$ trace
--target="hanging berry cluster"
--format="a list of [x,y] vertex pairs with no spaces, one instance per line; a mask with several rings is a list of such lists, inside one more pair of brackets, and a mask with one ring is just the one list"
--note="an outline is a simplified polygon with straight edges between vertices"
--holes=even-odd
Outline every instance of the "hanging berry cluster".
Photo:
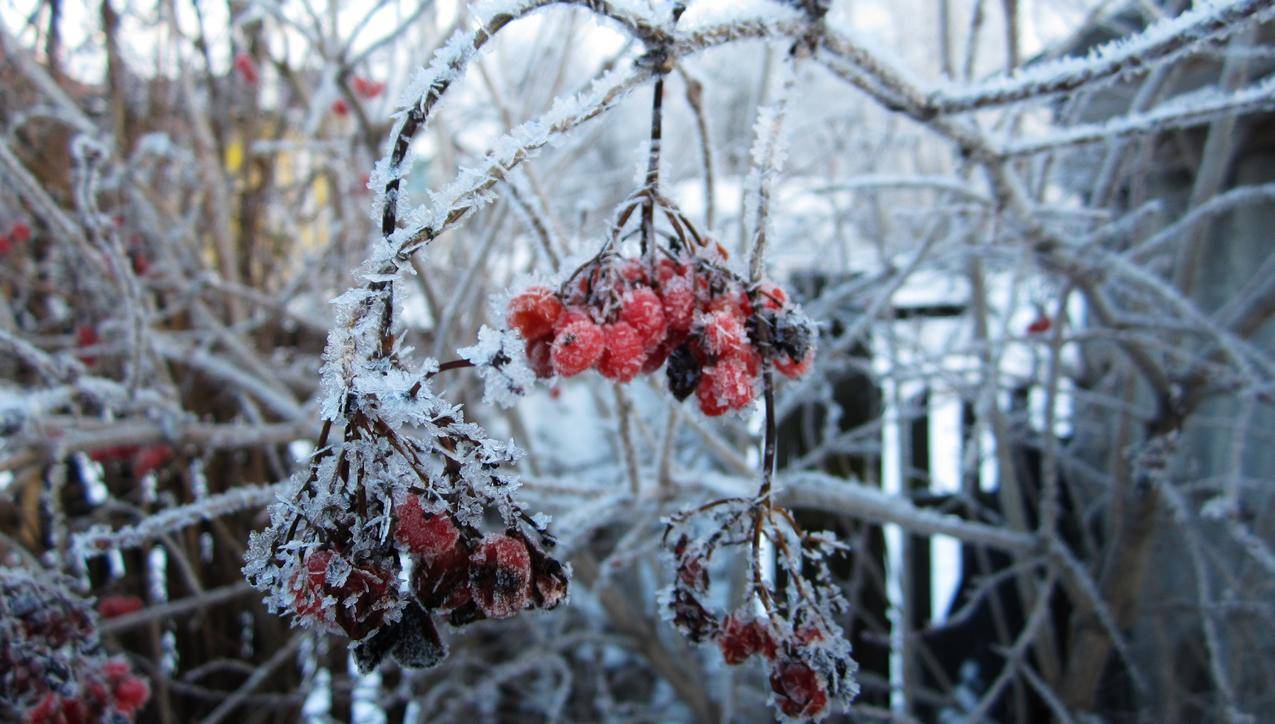
[[[715,501],[669,518],[662,543],[674,558],[675,582],[662,594],[661,603],[670,622],[694,643],[715,642],[726,664],[739,665],[756,655],[768,665],[773,704],[786,716],[797,719],[817,719],[829,713],[831,704],[847,706],[858,693],[857,664],[851,657],[850,646],[833,618],[846,604],[827,567],[828,559],[843,547],[828,536],[802,532],[788,511],[770,506],[765,499],[728,499]],[[750,561],[751,582],[743,603],[730,613],[713,611],[710,570],[715,556],[732,547]],[[767,581],[761,550],[763,540],[773,546],[778,586]]]
[[695,393],[701,412],[710,417],[746,407],[757,397],[763,363],[768,362],[788,378],[799,378],[810,369],[814,355],[815,327],[780,287],[767,281],[751,286],[722,264],[720,252],[696,253],[694,244],[675,243],[669,248],[660,245],[640,258],[625,258],[609,245],[566,278],[556,289],[535,285],[512,297],[507,306],[507,324],[524,338],[526,361],[539,378],[574,376],[592,368],[614,382],[628,382],[640,374],[652,374],[664,367],[668,391],[680,402]]
[[[543,523],[526,513],[512,498],[519,482],[505,469],[522,455],[514,445],[488,439],[480,426],[464,421],[459,408],[434,396],[426,383],[441,368],[431,360],[417,373],[409,372],[392,340],[386,340],[368,301],[391,304],[387,290],[372,287],[339,298],[338,328],[330,337],[324,372],[326,423],[310,465],[297,473],[270,512],[270,527],[251,536],[244,573],[251,585],[265,592],[270,610],[290,615],[299,626],[349,637],[359,668],[370,672],[388,655],[405,667],[424,668],[438,663],[447,654],[436,624],[436,617],[456,628],[483,619],[506,619],[528,608],[553,609],[567,597],[570,571],[551,555],[555,542]],[[341,441],[328,446],[328,438],[340,426]],[[461,360],[443,368],[470,366]]]
[[98,617],[90,601],[72,594],[65,579],[48,577],[39,578],[24,570],[0,567],[0,719],[19,720],[32,724],[74,724],[111,721],[130,722],[150,697],[147,681],[135,675],[125,660],[107,657],[98,639]]

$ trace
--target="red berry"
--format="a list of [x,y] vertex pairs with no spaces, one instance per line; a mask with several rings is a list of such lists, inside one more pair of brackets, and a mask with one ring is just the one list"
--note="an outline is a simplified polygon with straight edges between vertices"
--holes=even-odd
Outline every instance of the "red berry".
[[[76,330],[76,346],[82,349],[96,345],[100,342],[100,338],[95,328],[91,325],[80,325]],[[78,355],[79,359],[87,366],[91,366],[95,364],[96,358],[90,355]]]
[[509,326],[517,330],[527,341],[549,336],[554,330],[554,324],[563,313],[563,305],[551,291],[543,287],[532,287],[512,298],[507,309],[507,317]]
[[173,456],[173,451],[168,445],[158,444],[144,447],[137,451],[132,460],[132,470],[135,478],[140,478],[151,472],[160,468]]
[[814,357],[814,351],[810,350],[801,360],[796,361],[790,356],[785,354],[781,355],[774,360],[774,366],[783,375],[791,379],[795,379],[805,375],[809,371],[812,366]]
[[770,673],[770,683],[780,710],[789,717],[813,718],[822,713],[827,705],[827,694],[822,680],[818,673],[803,662],[785,661],[779,663]]
[[735,357],[720,360],[717,364],[703,368],[701,380],[696,390],[702,413],[708,416],[717,416],[728,410],[738,410],[751,402],[755,394],[753,379],[749,374],[745,362]]
[[13,244],[9,236],[5,235],[0,235],[0,255],[7,254],[12,250]]
[[17,221],[11,227],[9,235],[14,243],[23,244],[29,241],[31,237],[31,230],[28,224],[23,221]]
[[755,348],[749,344],[744,344],[732,353],[726,356],[728,359],[737,359],[743,363],[749,377],[756,379],[760,373],[762,358]]
[[1028,334],[1041,334],[1050,330],[1052,326],[1051,319],[1045,315],[1040,315],[1027,326],[1026,330]]
[[693,322],[697,300],[694,288],[689,279],[678,276],[666,281],[660,291],[662,307],[667,326],[672,331],[685,333],[690,330]]
[[758,291],[758,295],[762,302],[762,307],[775,311],[780,311],[787,302],[787,295],[782,288],[770,281],[764,281],[759,286]]
[[565,309],[553,324],[553,333],[558,333],[568,325],[576,322],[583,321],[592,322],[592,318],[585,309],[578,307],[565,308]]
[[553,376],[554,372],[551,355],[552,351],[552,337],[547,336],[527,341],[524,349],[529,366],[539,379],[545,379]]
[[638,332],[628,323],[622,321],[602,327],[605,340],[605,350],[598,364],[598,370],[604,377],[620,382],[628,382],[641,370],[646,354],[644,345]]
[[143,602],[138,596],[113,594],[101,597],[98,603],[98,611],[103,618],[113,618],[141,610],[144,606]]
[[647,280],[646,268],[641,260],[631,259],[624,262],[620,267],[620,274],[626,280],[632,283],[641,283]]
[[386,87],[385,83],[375,81],[359,76],[352,78],[352,84],[353,88],[357,94],[366,99],[371,99],[380,95]]
[[717,635],[717,641],[725,662],[729,665],[738,665],[757,652],[769,659],[773,659],[776,654],[777,648],[774,640],[765,624],[757,619],[745,621],[734,615],[729,615],[723,620]]
[[149,687],[145,680],[134,676],[129,676],[115,686],[113,691],[115,707],[121,712],[130,716],[143,706],[150,694]]
[[624,299],[620,314],[621,319],[633,327],[638,332],[646,349],[652,349],[663,341],[668,326],[665,319],[662,302],[657,294],[648,287],[636,287]]
[[516,538],[499,534],[493,534],[485,537],[471,557],[469,572],[471,592],[477,605],[487,617],[494,619],[510,618],[527,606],[530,594],[531,565],[530,556],[525,544]]
[[452,551],[459,541],[460,533],[449,515],[424,512],[418,496],[410,493],[398,507],[395,531],[395,538],[410,551],[427,561],[432,561]]
[[348,104],[345,99],[339,98],[334,100],[331,106],[331,111],[336,115],[342,117],[347,116],[350,109]]
[[259,75],[256,63],[252,56],[246,52],[239,52],[234,59],[234,67],[245,84],[254,85],[259,81]]
[[668,337],[660,344],[648,353],[642,366],[641,371],[642,374],[650,374],[655,372],[661,368],[669,356],[671,352],[679,346],[685,341],[683,336],[679,335],[675,337]]
[[569,377],[587,370],[600,360],[605,350],[605,338],[601,329],[595,324],[589,321],[578,321],[567,325],[557,335],[554,341],[551,354],[553,365],[558,374],[564,377]]
[[727,356],[739,350],[747,341],[747,337],[744,327],[740,318],[727,309],[720,309],[705,317],[702,321],[703,327],[702,335],[706,349],[710,354],[717,356]]

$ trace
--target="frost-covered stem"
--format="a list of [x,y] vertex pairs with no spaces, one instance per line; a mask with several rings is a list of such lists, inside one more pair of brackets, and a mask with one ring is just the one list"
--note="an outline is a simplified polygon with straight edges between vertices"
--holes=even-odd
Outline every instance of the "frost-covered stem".
[[1071,288],[1068,284],[1059,294],[1053,314],[1054,325],[1048,348],[1048,361],[1045,384],[1043,446],[1041,468],[1041,496],[1039,522],[1039,535],[1043,538],[1051,538],[1057,534],[1058,519],[1060,514],[1060,495],[1058,469],[1058,440],[1055,434],[1059,389],[1062,373],[1061,364],[1064,324]]
[[1229,36],[1272,15],[1271,7],[1266,0],[1232,0],[1224,2],[1202,4],[1174,18],[1155,23],[1139,34],[1103,45],[1084,59],[1066,58],[1038,65],[1009,77],[1000,77],[966,86],[932,91],[919,107],[930,113],[941,114],[959,113],[1072,91],[1108,79],[1115,79],[1133,70],[1154,67],[1178,58],[1204,45]]
[[643,185],[644,198],[642,203],[641,224],[641,242],[642,256],[649,269],[654,273],[655,253],[654,226],[655,197],[659,191],[659,172],[662,137],[662,110],[664,90],[664,76],[660,75],[656,80],[653,86],[648,155],[648,162]]
[[1233,724],[1251,721],[1238,707],[1232,682],[1227,670],[1225,653],[1216,620],[1217,608],[1212,591],[1212,586],[1201,549],[1202,544],[1192,524],[1187,502],[1173,484],[1159,476],[1155,476],[1155,482],[1183,535],[1183,542],[1191,561],[1194,575],[1206,650],[1208,654],[1210,672],[1218,691],[1222,718]]
[[212,712],[199,723],[202,724],[216,724],[223,720],[244,703],[245,699],[264,683],[292,658],[296,655],[301,643],[308,634],[298,633],[292,636],[288,642],[254,670],[252,674]]
[[512,177],[506,185],[510,198],[514,205],[521,213],[531,227],[545,254],[550,264],[551,269],[556,270],[561,266],[561,260],[555,248],[556,245],[551,235],[548,223],[526,197]]
[[1155,134],[1174,129],[1191,127],[1215,122],[1219,119],[1238,115],[1258,112],[1268,107],[1275,92],[1275,76],[1227,94],[1208,94],[1201,99],[1193,98],[1181,101],[1169,101],[1144,113],[1131,113],[1110,121],[1072,126],[1041,138],[1004,142],[997,147],[997,154],[1006,158],[1013,158],[1062,149],[1067,147]]
[[1056,575],[1052,570],[1039,590],[1039,595],[1033,605],[1030,613],[1013,644],[1005,654],[1006,661],[999,674],[980,699],[975,707],[965,718],[969,721],[984,721],[987,717],[988,712],[1002,691],[1017,675],[1028,647],[1032,645],[1044,625],[1051,620],[1049,614],[1052,609],[1049,603],[1056,581]]
[[896,524],[913,534],[922,536],[945,535],[970,543],[1015,553],[1029,554],[1039,549],[1038,540],[1034,535],[964,519],[957,516],[920,508],[905,499],[886,494],[871,486],[822,473],[804,472],[780,475],[782,484],[778,494],[779,502],[789,507],[808,507],[845,515],[876,524]]
[[810,55],[811,47],[806,41],[800,41],[792,48],[787,65],[787,72],[780,94],[773,107],[759,119],[756,139],[753,148],[753,168],[751,172],[756,175],[756,207],[753,223],[753,241],[749,261],[749,282],[755,285],[761,280],[764,273],[772,179],[778,172],[784,154],[782,132],[789,100],[796,83],[800,61]]
[[117,634],[159,620],[169,619],[199,611],[240,597],[250,593],[254,590],[248,583],[241,582],[209,590],[178,600],[150,606],[138,611],[102,621],[99,629],[102,634]]
[[673,486],[671,471],[674,453],[674,444],[677,438],[677,432],[681,418],[679,407],[675,405],[669,405],[669,410],[666,420],[663,439],[660,448],[660,455],[657,470],[657,480],[661,491],[667,491]]
[[698,137],[700,142],[705,208],[705,228],[711,232],[715,225],[715,192],[716,188],[712,144],[709,125],[703,102],[703,84],[687,72],[682,65],[678,65],[677,70],[684,83],[686,99],[695,119]]
[[621,385],[613,383],[612,387],[615,400],[615,407],[618,425],[618,435],[630,484],[630,490],[635,500],[639,497],[641,489],[641,481],[636,450],[632,437],[631,422],[632,406]]

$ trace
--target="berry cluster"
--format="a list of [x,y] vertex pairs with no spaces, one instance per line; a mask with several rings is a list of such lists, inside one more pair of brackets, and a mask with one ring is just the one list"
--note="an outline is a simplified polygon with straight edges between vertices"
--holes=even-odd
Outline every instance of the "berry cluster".
[[[850,647],[832,618],[844,603],[827,569],[827,558],[838,546],[825,536],[800,533],[788,512],[771,508],[757,500],[724,499],[669,518],[664,544],[673,555],[676,573],[673,585],[661,597],[669,619],[692,643],[715,642],[726,665],[740,665],[756,655],[767,663],[773,703],[784,716],[796,719],[818,719],[829,713],[830,703],[846,705],[857,695],[856,662],[850,657]],[[710,568],[714,554],[724,547],[739,547],[752,552],[752,585],[746,602],[730,613],[720,614],[710,608]],[[765,582],[753,542],[764,537],[777,545],[777,564],[788,582],[778,591]],[[706,535],[695,536],[694,528],[707,518],[714,520]]]
[[105,658],[97,633],[97,616],[90,601],[68,592],[67,581],[38,578],[23,570],[0,568],[0,712],[6,720],[19,717],[29,724],[73,724],[103,721],[130,721],[150,696],[147,681],[134,675],[125,660]]
[[661,258],[630,259],[605,251],[575,271],[557,290],[535,285],[512,297],[507,308],[507,324],[524,338],[526,360],[539,378],[574,376],[592,368],[606,378],[623,383],[666,367],[667,388],[680,402],[694,393],[704,415],[715,416],[747,406],[755,398],[764,362],[793,379],[809,371],[814,355],[815,331],[812,323],[778,286],[768,282],[750,286],[723,266],[698,255],[663,251]]
[[[556,543],[543,524],[522,510],[512,496],[519,483],[502,468],[522,455],[514,446],[485,438],[481,427],[461,420],[459,409],[433,396],[424,382],[441,368],[430,362],[422,379],[397,371],[389,387],[379,369],[370,382],[371,391],[345,395],[338,413],[346,420],[341,442],[327,446],[330,422],[308,467],[295,474],[285,498],[271,507],[271,527],[251,535],[244,573],[249,582],[265,593],[270,610],[290,614],[298,624],[326,633],[341,633],[348,637],[361,670],[372,671],[388,656],[407,668],[436,665],[446,654],[435,619],[457,628],[484,619],[506,619],[528,608],[553,609],[567,597],[570,571],[548,553]],[[498,516],[501,532],[487,532]]]

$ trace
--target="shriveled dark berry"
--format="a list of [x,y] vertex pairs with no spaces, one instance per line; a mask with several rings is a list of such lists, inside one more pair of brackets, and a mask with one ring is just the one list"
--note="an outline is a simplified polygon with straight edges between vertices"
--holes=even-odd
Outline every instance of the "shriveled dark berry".
[[406,608],[398,625],[398,632],[390,654],[397,663],[408,668],[428,668],[438,664],[445,657],[447,652],[430,613],[415,603]]
[[702,369],[701,364],[696,357],[688,343],[684,343],[672,351],[666,364],[666,372],[669,391],[678,401],[683,401],[695,391],[700,381]]

